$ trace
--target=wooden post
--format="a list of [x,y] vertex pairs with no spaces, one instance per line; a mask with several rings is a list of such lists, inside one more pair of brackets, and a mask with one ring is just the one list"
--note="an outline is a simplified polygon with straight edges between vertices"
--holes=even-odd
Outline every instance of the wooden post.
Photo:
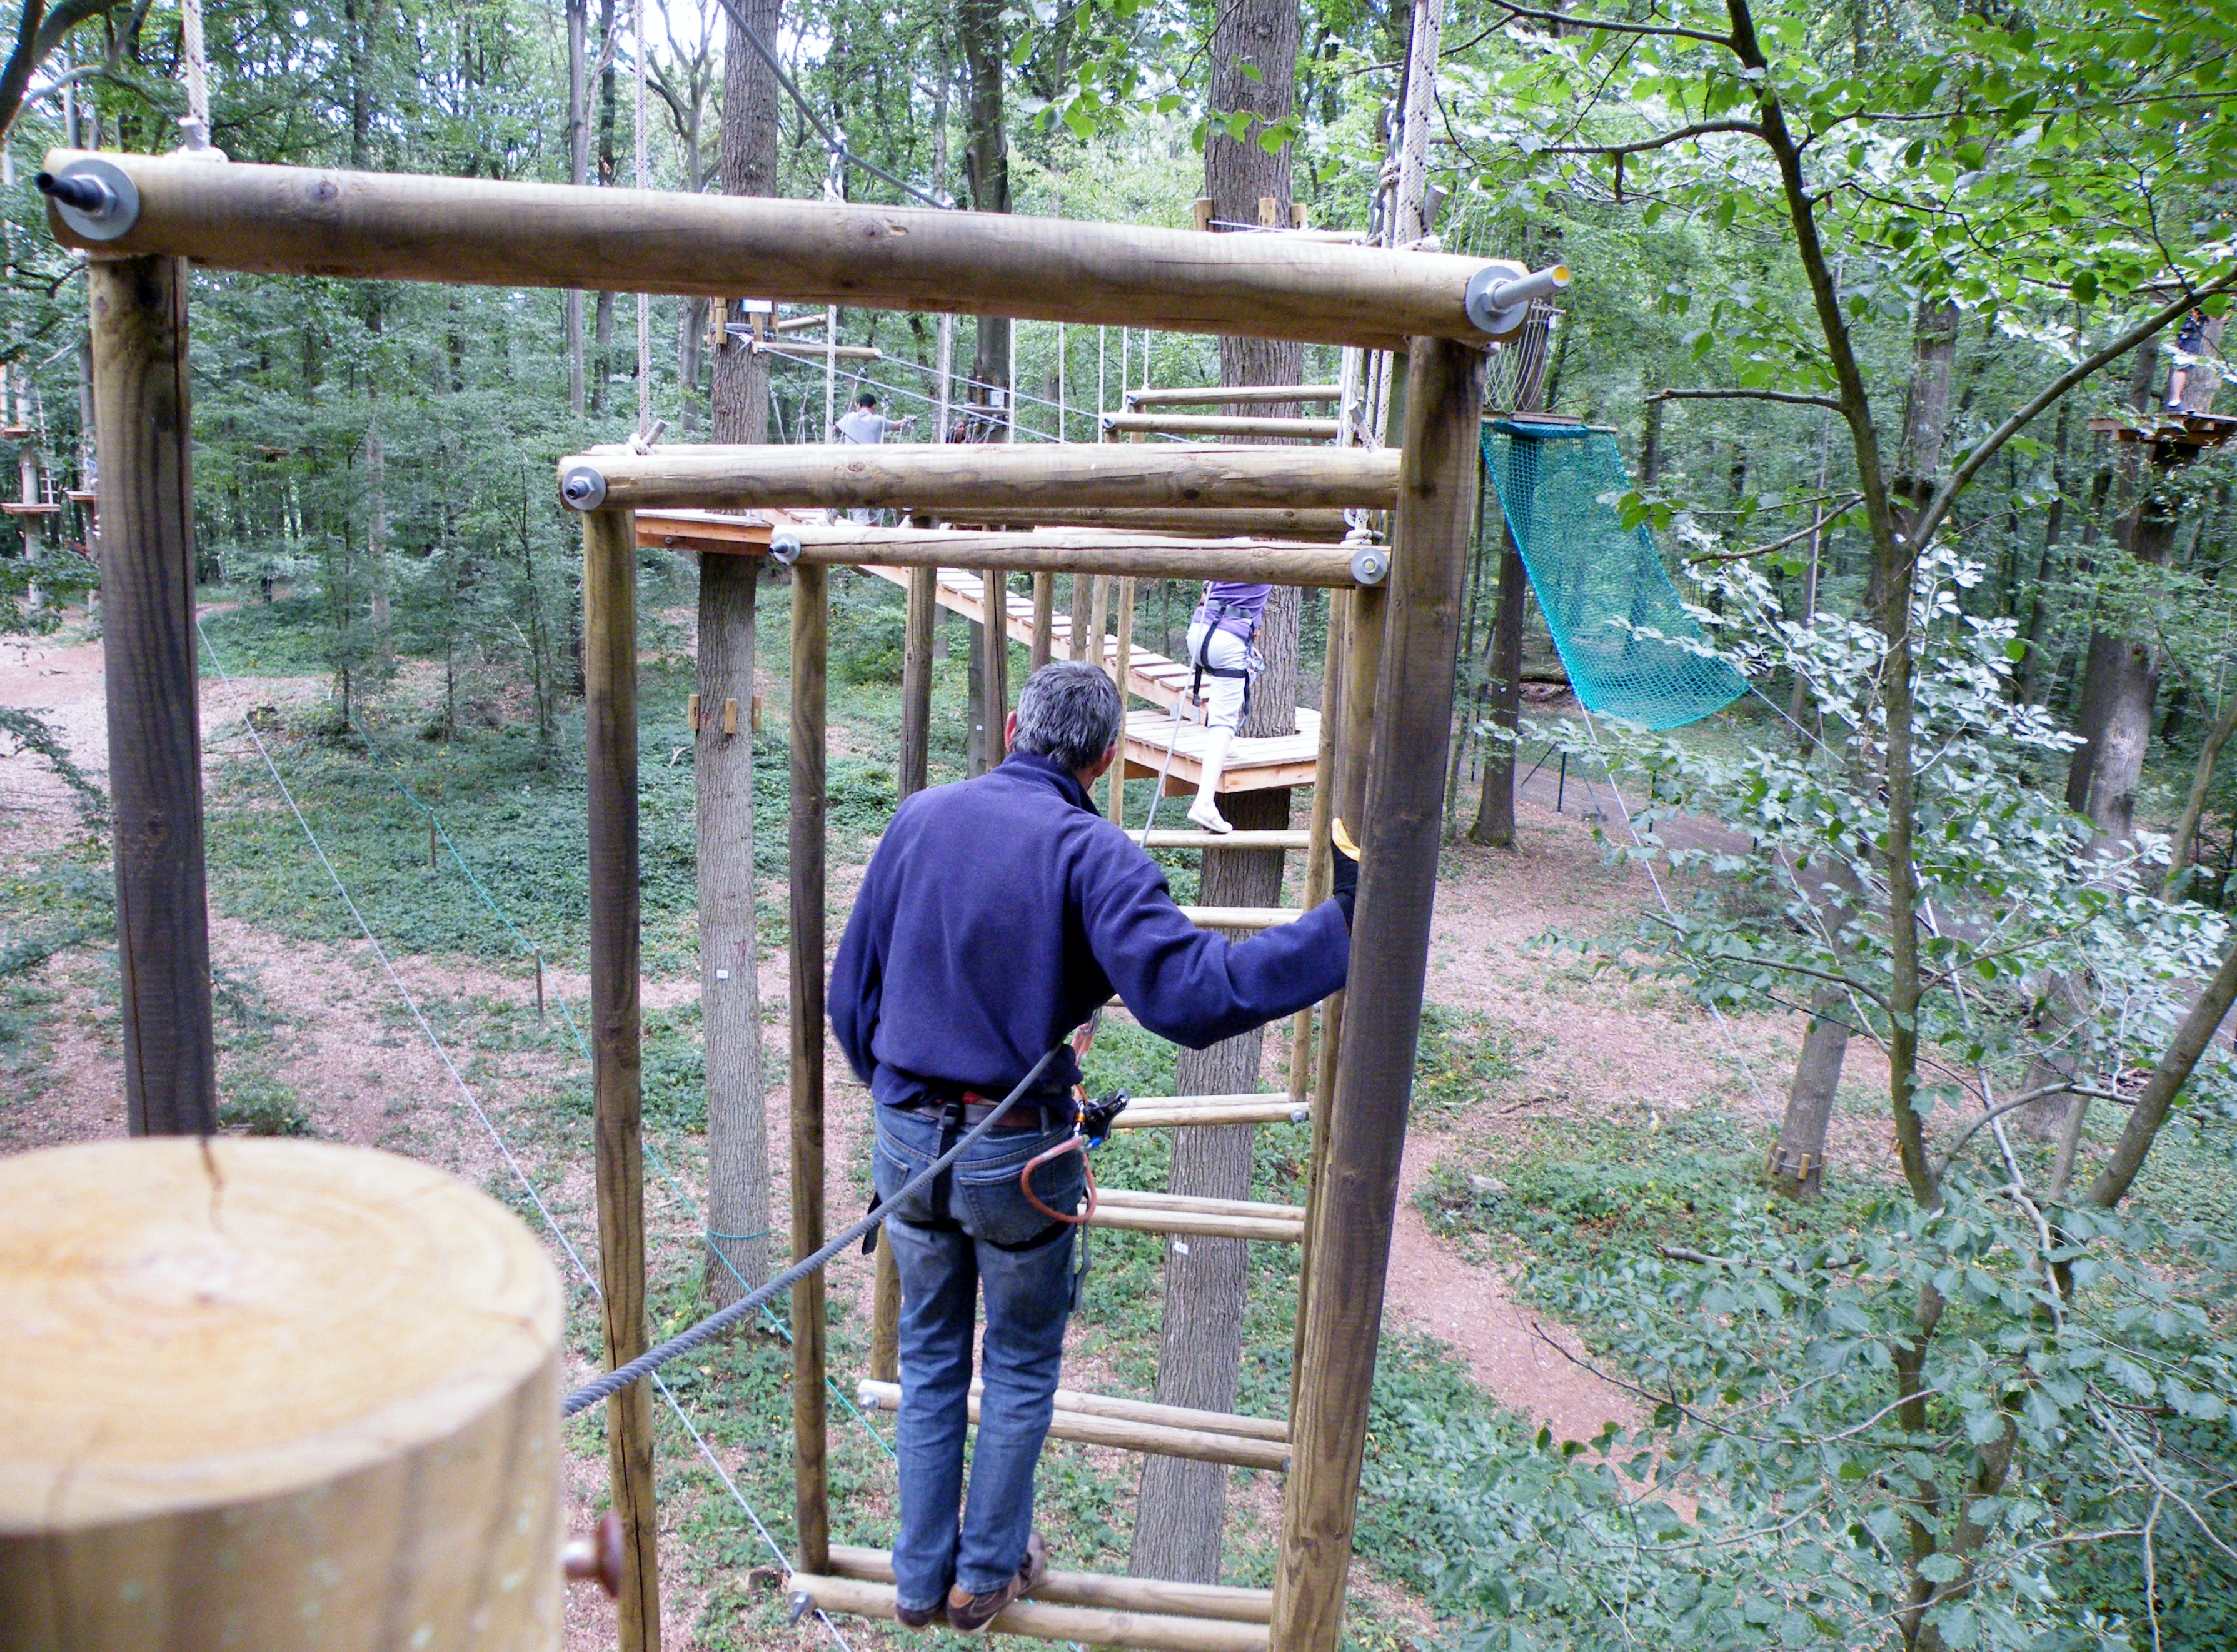
[[0,1643],[22,1652],[162,1648],[296,1652],[311,1646],[553,1649],[562,1640],[560,1399],[566,1299],[541,1237],[486,1194],[426,1164],[364,1149],[287,1139],[95,1141],[0,1158],[0,1324],[37,1330],[21,1348],[0,1421]]
[[1006,581],[1003,572],[992,568],[981,570],[982,663],[987,768],[990,770],[999,766],[1006,753],[1005,729],[1008,709],[1007,681]]
[[1100,574],[1094,577],[1092,585],[1087,658],[1098,665],[1104,665],[1106,658],[1105,640],[1109,620],[1110,575]]
[[901,748],[896,796],[903,799],[927,784],[934,629],[939,620],[935,568],[925,567],[910,570],[905,627],[905,647],[901,694]]
[[1315,1284],[1306,1301],[1303,1358],[1297,1366],[1293,1466],[1286,1488],[1282,1547],[1276,1571],[1271,1643],[1289,1652],[1335,1652],[1338,1646],[1419,1023],[1441,838],[1444,764],[1422,757],[1442,751],[1449,733],[1460,598],[1475,505],[1485,357],[1467,347],[1417,338],[1412,349],[1386,643],[1376,693],[1377,738],[1368,762],[1362,881],[1354,929],[1348,1011],[1330,1113],[1328,1162],[1308,1208]]
[[[1324,648],[1321,719],[1315,773],[1316,776],[1302,904],[1308,909],[1328,898],[1332,882],[1330,832],[1332,819],[1336,740],[1341,699],[1340,684],[1345,660],[1346,600],[1332,592],[1328,599],[1328,621]],[[1313,1008],[1300,1010],[1294,1019],[1288,1091],[1293,1100],[1302,1103],[1311,1091],[1313,1070]],[[1315,1126],[1315,1138],[1321,1136],[1320,1127]]]
[[[937,569],[927,567],[910,570],[902,689],[901,750],[896,799],[904,799],[927,785],[934,632],[939,616],[936,597]],[[881,1241],[875,1252],[870,1370],[874,1380],[897,1381],[897,1345],[901,1286],[891,1246]]]
[[170,258],[92,259],[88,266],[100,468],[98,484],[106,689],[127,1121],[133,1134],[213,1133],[217,1123],[216,1068],[210,991],[196,650],[186,265]]
[[[641,1118],[640,932],[636,545],[633,512],[608,509],[584,514],[585,733],[596,1176],[604,1335],[608,1369],[625,1364],[648,1348]],[[623,1517],[625,1558],[618,1609],[622,1652],[657,1652],[661,1642],[650,1386],[641,1381],[607,1402],[608,1451],[613,1505]]]
[[1052,656],[1054,608],[1054,572],[1038,572],[1033,577],[1033,638],[1029,657],[1029,674],[1048,663]]
[[[1112,676],[1119,692],[1123,712],[1128,692],[1136,582],[1132,578],[1120,578],[1117,582],[1118,618]],[[1122,720],[1121,756],[1109,770],[1108,819],[1123,828],[1125,822],[1125,763],[1123,753],[1124,733]]]
[[[826,697],[828,609],[828,572],[820,567],[795,566],[792,588],[789,850],[790,1194],[794,1260],[804,1259],[825,1241],[824,1056],[826,838]],[[808,1570],[821,1570],[828,1562],[829,1532],[826,1431],[826,1291],[820,1272],[792,1286],[792,1382],[798,1563]]]

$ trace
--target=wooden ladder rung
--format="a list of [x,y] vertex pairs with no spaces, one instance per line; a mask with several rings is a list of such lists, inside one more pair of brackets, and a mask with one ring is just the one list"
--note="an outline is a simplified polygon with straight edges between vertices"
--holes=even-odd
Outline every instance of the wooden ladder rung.
[[[1134,1451],[1278,1471],[1287,1470],[1290,1453],[1284,1428],[1281,1437],[1269,1438],[1205,1424],[1234,1422],[1262,1423],[1262,1419],[1237,1418],[1223,1414],[1136,1402],[1103,1402],[1104,1410],[1090,1411],[1066,1404],[1065,1400],[1099,1399],[1060,1390],[1049,1428],[1053,1437]],[[899,1384],[868,1380],[858,1384],[858,1401],[866,1409],[898,1410],[901,1395]],[[979,1423],[982,1384],[974,1382],[967,1405],[970,1422]],[[1113,1405],[1128,1405],[1132,1411],[1164,1414],[1158,1417],[1107,1415]],[[1193,1420],[1186,1424],[1175,1420],[1183,1416]]]
[[[988,1626],[995,1632],[1091,1645],[1143,1648],[1154,1652],[1269,1652],[1270,1633],[1268,1624],[1117,1609],[1070,1606],[1028,1599],[1008,1608]],[[788,1576],[788,1592],[806,1597],[818,1608],[868,1617],[894,1617],[895,1590],[891,1583],[795,1572]]]
[[1184,905],[1178,909],[1200,928],[1260,930],[1294,922],[1304,915],[1307,909],[1298,909]]
[[1101,422],[1104,431],[1112,434],[1141,434],[1159,433],[1209,437],[1284,438],[1324,441],[1333,440],[1341,430],[1338,420],[1239,415],[1200,415],[1163,413],[1105,413]]
[[1150,849],[1305,849],[1310,847],[1310,832],[1303,830],[1237,830],[1224,835],[1198,830],[1174,829],[1150,830],[1144,846]]
[[1341,386],[1330,384],[1290,386],[1214,386],[1136,390],[1125,393],[1128,408],[1199,405],[1282,405],[1290,403],[1332,404],[1342,400]]
[[[1263,1624],[1271,1622],[1271,1590],[1183,1583],[1051,1569],[1031,1598],[1041,1603],[1146,1611],[1164,1615]],[[859,1546],[832,1544],[829,1550],[831,1574],[845,1578],[889,1584],[894,1580],[889,1551]]]
[[1297,1206],[1256,1204],[1247,1201],[1191,1199],[1122,1189],[1099,1189],[1095,1211],[1090,1219],[1090,1226],[1132,1231],[1297,1243],[1303,1241],[1304,1210]]
[[1231,1095],[1133,1098],[1112,1125],[1114,1129],[1139,1129],[1186,1126],[1223,1126],[1275,1122],[1303,1122],[1310,1117],[1310,1105],[1278,1092]]

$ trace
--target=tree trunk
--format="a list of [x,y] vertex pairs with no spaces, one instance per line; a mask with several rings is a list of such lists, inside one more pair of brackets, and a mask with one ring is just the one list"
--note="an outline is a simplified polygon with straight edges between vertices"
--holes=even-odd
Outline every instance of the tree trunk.
[[[587,0],[566,0],[566,22],[569,75],[569,121],[570,182],[579,188],[586,183],[588,175],[588,145],[586,62]],[[565,333],[569,379],[569,407],[579,417],[585,410],[583,294],[578,289],[565,293]]]
[[[749,558],[703,556],[698,605],[700,726],[696,737],[700,958],[708,1078],[709,1229],[711,1238],[707,1280],[710,1297],[729,1304],[769,1274],[769,1188],[755,901],[752,707],[757,563]],[[727,50],[720,178],[726,194],[774,194],[778,151],[777,86],[773,76],[733,26]],[[768,361],[726,337],[714,359],[709,423],[717,443],[757,443],[766,439],[769,404]],[[779,25],[782,0],[742,0],[745,21],[769,38]],[[726,705],[737,705],[736,734],[724,733]]]
[[[1155,1396],[1158,1403],[1232,1412],[1238,1391],[1249,1241],[1200,1237],[1166,1241],[1162,1332]],[[1151,1454],[1144,1457],[1129,1569],[1132,1576],[1201,1583],[1219,1582],[1227,1466]],[[1175,1131],[1170,1191],[1194,1197],[1249,1198],[1255,1129],[1243,1127],[1179,1128]],[[1278,898],[1283,856],[1279,850],[1206,849],[1199,899],[1206,904],[1268,905]],[[1257,1029],[1201,1051],[1181,1052],[1176,1087],[1182,1094],[1241,1094],[1258,1089],[1263,1033]],[[1289,790],[1230,794],[1222,809],[1237,829],[1286,829],[1290,823]]]
[[[588,389],[589,411],[593,416],[604,413],[611,372],[610,351],[614,312],[614,294],[600,291],[595,304],[594,343]],[[611,188],[617,182],[615,142],[617,105],[617,73],[613,58],[609,57],[600,76],[597,142],[597,177],[599,187]],[[602,0],[598,36],[601,54],[616,25],[616,0]]]
[[[1821,1192],[1830,1119],[1837,1098],[1851,1031],[1849,995],[1828,982],[1811,999],[1811,1014],[1770,1168],[1772,1190],[1797,1200],[1814,1199]],[[1797,879],[1826,928],[1838,937],[1842,925],[1862,899],[1862,892],[1848,864],[1829,857],[1797,867]]]
[[385,486],[385,452],[379,427],[377,400],[369,397],[373,406],[363,443],[368,510],[366,544],[369,595],[368,613],[374,657],[385,664],[393,658],[390,599],[386,552],[386,523]]
[[2187,882],[2208,790],[2220,755],[2234,732],[2237,734],[2237,691],[2227,697],[2217,719],[2201,745],[2183,812],[2171,842],[2169,869],[2164,891],[2170,899],[2181,895]]
[[[1264,127],[1291,114],[1301,25],[1299,0],[1241,0],[1217,11],[1211,48],[1213,107],[1257,116],[1240,142],[1217,126],[1206,135],[1205,186],[1215,221],[1259,224],[1262,202],[1270,199],[1275,223],[1289,223],[1292,195],[1290,147],[1269,154],[1259,140]],[[1239,1382],[1247,1256],[1245,1241],[1200,1238],[1168,1244],[1157,1398],[1163,1403],[1231,1411]],[[1224,1466],[1151,1455],[1144,1459],[1130,1569],[1133,1576],[1211,1583],[1219,1581],[1227,1470]],[[1265,663],[1237,736],[1260,737],[1294,732],[1299,681],[1300,591],[1277,586],[1263,613],[1257,647]],[[1169,1188],[1178,1195],[1246,1199],[1250,1196],[1253,1129],[1240,1127],[1178,1130]],[[1211,904],[1274,904],[1279,898],[1283,856],[1278,851],[1205,850],[1199,900]],[[1176,1081],[1182,1094],[1241,1093],[1258,1089],[1263,1034],[1256,1030],[1202,1052],[1182,1052]],[[1303,380],[1303,347],[1296,343],[1223,337],[1219,342],[1222,385],[1300,384]],[[1286,790],[1230,795],[1222,809],[1237,829],[1286,829],[1291,796]],[[1303,408],[1293,402],[1248,408],[1272,416],[1297,416]]]
[[[1497,532],[1501,546],[1498,608],[1490,645],[1488,715],[1493,724],[1511,737],[1518,727],[1527,573],[1502,514]],[[1478,813],[1468,834],[1469,841],[1481,845],[1513,849],[1515,845],[1515,741],[1495,737],[1486,742]]]
[[[1004,77],[1007,55],[1000,0],[961,0],[956,16],[967,85],[966,167],[973,210],[1007,214],[1012,208],[1006,141]],[[1006,318],[981,315],[977,321],[973,377],[981,387],[993,387],[1009,393],[1010,322]],[[965,399],[976,400],[987,393],[982,388]]]
[[[2134,795],[2148,738],[2151,701],[2157,682],[2156,651],[2148,639],[2135,643],[2094,628],[2089,644],[2075,729],[2084,741],[2071,756],[2066,792],[2067,806],[2089,816],[2106,838],[2126,843],[2132,837]],[[2116,459],[2125,483],[2146,495],[2138,499],[2114,532],[2116,542],[2141,560],[2162,560],[2173,531],[2172,518],[2153,510],[2135,447],[2122,450]],[[2150,406],[2158,358],[2158,341],[2150,339],[2136,350],[2128,387],[2129,406],[2140,413]]]

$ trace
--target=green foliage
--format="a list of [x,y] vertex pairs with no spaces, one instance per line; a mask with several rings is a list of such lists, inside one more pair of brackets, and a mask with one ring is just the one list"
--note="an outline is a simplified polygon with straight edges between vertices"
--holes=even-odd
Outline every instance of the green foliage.
[[1511,1036],[1480,1011],[1454,1009],[1433,1004],[1424,1006],[1416,1049],[1413,1116],[1436,1124],[1458,1120],[1475,1106],[1495,1096],[1523,1071],[1521,1059]]

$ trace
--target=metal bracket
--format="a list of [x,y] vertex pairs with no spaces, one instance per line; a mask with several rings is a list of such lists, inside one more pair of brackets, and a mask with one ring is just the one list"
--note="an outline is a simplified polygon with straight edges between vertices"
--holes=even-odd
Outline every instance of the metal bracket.
[[795,1590],[790,1594],[788,1602],[789,1622],[797,1624],[815,1609],[815,1598],[805,1590]]
[[1554,265],[1534,273],[1521,264],[1497,260],[1482,266],[1471,276],[1464,294],[1464,312],[1471,325],[1495,337],[1507,337],[1517,332],[1527,320],[1531,301],[1551,296],[1570,283],[1570,272],[1565,265]]
[[1363,585],[1378,585],[1387,578],[1390,566],[1390,554],[1388,547],[1370,545],[1357,547],[1350,557],[1349,570],[1355,583]]
[[142,207],[136,188],[129,175],[112,162],[95,156],[82,156],[69,162],[59,173],[39,172],[35,178],[36,187],[50,201],[56,214],[72,231],[89,241],[113,241],[129,233],[135,224]]
[[586,512],[597,509],[604,503],[607,493],[607,484],[603,473],[595,467],[586,465],[579,465],[570,469],[562,479],[560,490],[564,502],[575,510]]
[[769,554],[773,560],[786,567],[794,566],[802,552],[802,541],[796,533],[788,530],[780,530],[772,533],[769,546]]

